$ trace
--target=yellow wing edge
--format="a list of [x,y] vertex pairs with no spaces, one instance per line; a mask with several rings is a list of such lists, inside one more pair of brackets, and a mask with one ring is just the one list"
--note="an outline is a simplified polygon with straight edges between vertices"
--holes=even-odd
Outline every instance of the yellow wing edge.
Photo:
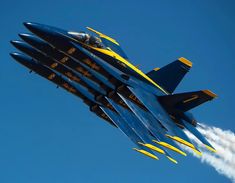
[[161,149],[151,144],[146,144],[139,142],[138,141],[139,144],[149,148],[150,149],[162,154],[165,154],[165,152]]
[[156,160],[159,160],[158,157],[146,151],[141,149],[134,148],[132,149],[147,156]]
[[186,65],[190,67],[192,67],[192,62],[185,58],[184,57],[180,57],[178,60]]
[[216,95],[216,94],[209,90],[203,90],[203,92],[213,98],[219,97]]
[[187,156],[187,154],[179,149],[165,142],[159,142],[155,140],[151,140],[154,142],[158,144],[171,150],[180,154],[184,156]]

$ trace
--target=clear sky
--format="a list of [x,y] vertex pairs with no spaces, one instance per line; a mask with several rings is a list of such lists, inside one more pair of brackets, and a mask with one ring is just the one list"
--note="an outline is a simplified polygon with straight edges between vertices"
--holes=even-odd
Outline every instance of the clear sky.
[[209,89],[219,95],[218,99],[203,105],[193,111],[198,120],[205,123],[234,131],[235,127],[234,115],[235,45],[235,4],[233,0],[217,1],[212,0],[190,1],[169,1],[165,0],[143,1],[127,1],[123,0],[113,1],[62,0],[54,1],[41,0],[37,1],[28,0],[14,1],[0,1],[1,10],[0,15],[1,30],[0,39],[1,60],[0,75],[1,88],[0,93],[0,183],[92,183],[107,182],[111,183],[130,182],[140,183],[147,182],[189,182],[193,183],[204,182],[225,183],[230,181],[226,178],[220,175],[212,168],[190,155],[183,157],[174,154],[179,163],[175,165],[163,158],[158,162],[139,154],[132,150],[134,146],[120,131],[110,126],[91,113],[79,99],[75,97],[35,74],[29,74],[27,69],[17,63],[9,56],[9,52],[16,50],[8,42],[13,39],[18,39],[17,34],[27,32],[21,22],[28,21],[34,21],[76,31],[85,30],[85,26],[89,26],[114,37],[119,41],[132,62],[146,72],[156,67],[161,67],[181,56],[185,57],[193,62],[193,67],[175,92],[182,92]]

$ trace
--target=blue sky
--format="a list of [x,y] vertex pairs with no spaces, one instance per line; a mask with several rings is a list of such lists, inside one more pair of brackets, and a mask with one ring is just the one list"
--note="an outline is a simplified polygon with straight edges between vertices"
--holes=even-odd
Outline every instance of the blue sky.
[[9,41],[17,38],[17,33],[28,32],[21,23],[28,20],[52,25],[71,30],[84,30],[85,26],[89,26],[114,37],[119,41],[134,65],[139,64],[141,69],[146,72],[156,67],[161,67],[181,56],[185,57],[193,62],[193,67],[175,92],[193,91],[203,89],[212,89],[220,98],[194,109],[194,113],[198,120],[205,123],[234,131],[235,127],[234,114],[234,83],[235,75],[234,71],[235,63],[235,20],[234,1],[186,1],[168,1],[164,0],[148,1],[94,1],[68,0],[48,1],[44,0],[36,1],[23,0],[21,1],[1,1],[0,21],[1,25],[0,43],[1,55],[0,80],[1,84],[0,99],[0,183],[56,183],[81,182],[85,183],[104,182],[118,183],[123,182],[209,182],[220,183],[230,182],[227,178],[220,175],[212,168],[188,154],[188,157],[174,156],[180,162],[177,166],[162,158],[159,162],[146,158],[130,149],[135,146],[119,131],[113,128],[92,114],[79,99],[34,74],[29,74],[27,69],[14,62],[8,53],[15,50]]

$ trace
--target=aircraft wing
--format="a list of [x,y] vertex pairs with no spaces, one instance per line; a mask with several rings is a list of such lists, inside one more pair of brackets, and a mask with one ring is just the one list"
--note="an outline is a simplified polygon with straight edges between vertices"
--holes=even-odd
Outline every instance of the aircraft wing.
[[166,134],[167,137],[175,141],[185,145],[189,147],[197,153],[197,154],[201,154],[202,153],[198,150],[196,148],[192,143],[190,140],[182,130],[171,120],[169,116],[166,112],[161,106],[159,102],[157,102],[156,96],[150,93],[146,92],[142,92],[139,88],[135,88],[127,86],[129,90],[131,90],[135,95],[145,106],[152,114],[161,124],[166,129],[168,134]]
[[[185,154],[180,148],[176,147],[175,148],[176,144],[173,141],[165,136],[167,133],[167,132],[153,116],[147,111],[145,111],[129,100],[120,94],[118,94],[128,106],[132,111],[139,119],[145,126],[150,132],[152,135],[156,137],[157,141],[156,140],[152,140],[156,143],[165,148],[167,148],[176,152],[182,155],[186,156],[186,152]],[[167,156],[171,161],[176,162],[169,155],[165,149],[164,151],[166,152]]]
[[104,110],[100,110],[102,109],[97,105],[93,106],[90,106],[90,111],[94,113],[99,117],[107,122],[114,127],[118,128],[116,127],[119,127],[114,123],[113,122],[103,111]]
[[114,39],[104,34],[93,29],[89,27],[87,27],[87,29],[97,34],[100,38],[102,42],[105,46],[118,54],[124,58],[128,60],[128,58],[125,53],[120,46],[120,44]]
[[137,145],[140,149],[133,148],[135,150],[154,159],[158,159],[157,156],[154,155],[151,150],[146,147],[141,145],[142,144],[144,144],[144,142],[128,124],[129,123],[126,123],[120,115],[116,113],[105,107],[101,107],[103,106],[99,107],[112,121],[128,138],[130,138],[131,141]]

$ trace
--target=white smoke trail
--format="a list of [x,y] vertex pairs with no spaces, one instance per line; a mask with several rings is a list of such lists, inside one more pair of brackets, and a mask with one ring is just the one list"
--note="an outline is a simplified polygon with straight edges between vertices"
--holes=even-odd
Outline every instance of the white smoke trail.
[[200,124],[200,125],[197,129],[206,137],[211,144],[216,150],[218,152],[214,153],[210,152],[206,149],[202,147],[202,143],[191,134],[192,133],[186,132],[186,133],[197,145],[198,146],[203,148],[200,148],[201,152],[202,152],[202,156],[198,156],[198,155],[192,152],[193,151],[188,148],[187,148],[180,146],[191,153],[196,157],[202,160],[201,161],[201,162],[206,163],[214,167],[217,172],[227,177],[234,183],[235,183],[235,134],[232,132],[228,130],[223,130],[219,128],[215,127],[210,127],[204,124]]

